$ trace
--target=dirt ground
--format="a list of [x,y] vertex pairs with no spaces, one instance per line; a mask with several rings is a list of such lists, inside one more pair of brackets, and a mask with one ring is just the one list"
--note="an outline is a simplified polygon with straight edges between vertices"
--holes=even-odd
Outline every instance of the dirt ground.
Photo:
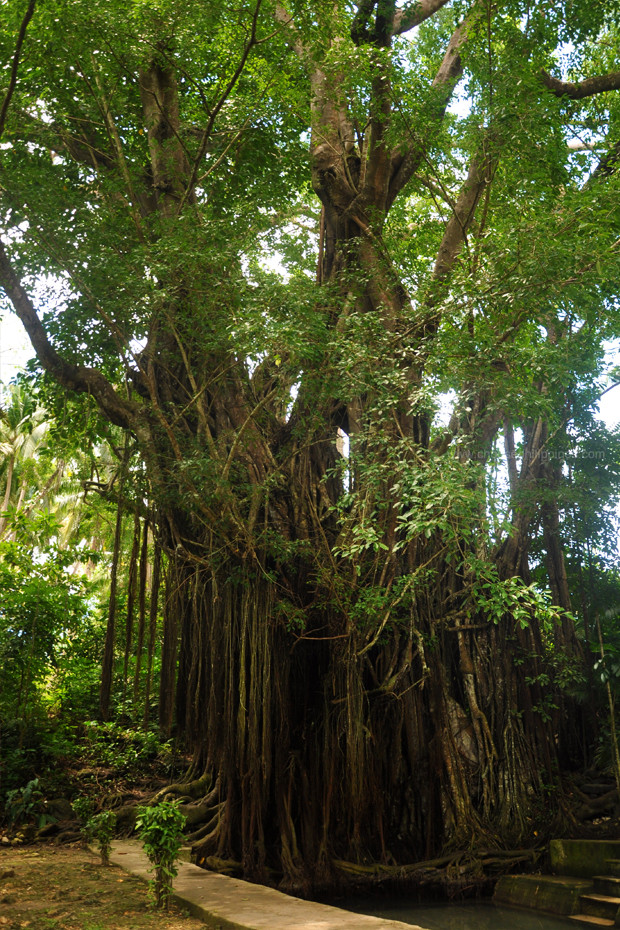
[[66,846],[43,845],[0,848],[0,930],[134,930],[204,930],[205,924],[172,905],[168,914],[155,910],[151,903],[148,886],[115,866],[103,867],[95,855],[77,844]]

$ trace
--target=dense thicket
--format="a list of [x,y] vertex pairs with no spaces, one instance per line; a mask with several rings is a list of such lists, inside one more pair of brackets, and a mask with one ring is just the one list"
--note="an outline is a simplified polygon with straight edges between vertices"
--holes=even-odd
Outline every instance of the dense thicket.
[[[183,734],[194,750],[194,769],[211,778],[211,819],[198,840],[197,855],[241,860],[246,876],[265,880],[274,867],[289,886],[330,881],[335,860],[410,861],[456,843],[518,842],[530,833],[540,797],[588,752],[575,697],[583,678],[583,654],[571,617],[570,576],[585,547],[602,543],[579,493],[615,453],[599,427],[600,446],[589,444],[606,342],[618,334],[618,32],[608,3],[439,0],[232,4],[57,1],[25,5],[9,0],[1,40],[8,67],[3,78],[0,283],[29,334],[41,366],[64,391],[90,394],[105,419],[127,432],[126,454],[142,456],[157,539],[167,558],[159,722]],[[566,571],[565,537],[578,552]]]

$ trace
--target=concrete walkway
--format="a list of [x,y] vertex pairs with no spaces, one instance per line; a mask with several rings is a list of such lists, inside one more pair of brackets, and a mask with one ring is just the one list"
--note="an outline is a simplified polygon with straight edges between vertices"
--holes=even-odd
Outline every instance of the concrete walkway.
[[[174,883],[174,901],[204,922],[213,930],[421,930],[410,924],[364,915],[360,915],[331,906],[292,897],[276,890],[204,870],[190,863],[179,862],[179,872]],[[112,845],[111,862],[143,880],[149,880],[152,876],[149,871],[150,864],[139,843],[131,841],[118,841]]]

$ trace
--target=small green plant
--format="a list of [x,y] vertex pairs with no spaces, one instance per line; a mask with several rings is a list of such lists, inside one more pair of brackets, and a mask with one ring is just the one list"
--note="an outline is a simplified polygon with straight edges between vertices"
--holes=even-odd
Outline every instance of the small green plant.
[[180,811],[178,801],[165,801],[155,806],[139,808],[136,827],[145,851],[155,870],[155,880],[151,883],[154,893],[156,906],[167,910],[172,892],[172,883],[178,871],[176,865],[182,841],[182,835],[186,820],[185,815]]
[[101,858],[102,865],[108,866],[112,840],[114,836],[116,825],[116,814],[111,811],[103,811],[90,817],[86,824],[86,828],[89,838],[97,842]]
[[79,795],[72,803],[72,808],[76,816],[81,823],[85,823],[92,817],[93,811],[93,800],[83,795]]
[[75,798],[72,804],[72,808],[80,823],[83,845],[87,844],[90,838],[89,833],[89,821],[93,814],[93,809],[94,805],[92,799],[82,795]]
[[47,816],[40,810],[43,794],[40,789],[40,783],[38,778],[34,778],[23,787],[11,790],[6,793],[6,800],[5,809],[8,820],[11,827],[28,820],[36,819],[39,827],[45,826],[48,821]]

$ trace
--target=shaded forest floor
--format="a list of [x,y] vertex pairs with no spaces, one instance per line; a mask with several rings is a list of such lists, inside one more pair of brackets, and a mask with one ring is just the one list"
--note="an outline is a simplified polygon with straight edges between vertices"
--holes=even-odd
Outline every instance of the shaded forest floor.
[[185,914],[172,905],[168,915],[155,910],[150,901],[149,889],[144,883],[113,866],[103,867],[97,857],[78,844],[64,845],[39,844],[0,849],[0,930],[147,930],[198,930],[205,926],[202,922]]

